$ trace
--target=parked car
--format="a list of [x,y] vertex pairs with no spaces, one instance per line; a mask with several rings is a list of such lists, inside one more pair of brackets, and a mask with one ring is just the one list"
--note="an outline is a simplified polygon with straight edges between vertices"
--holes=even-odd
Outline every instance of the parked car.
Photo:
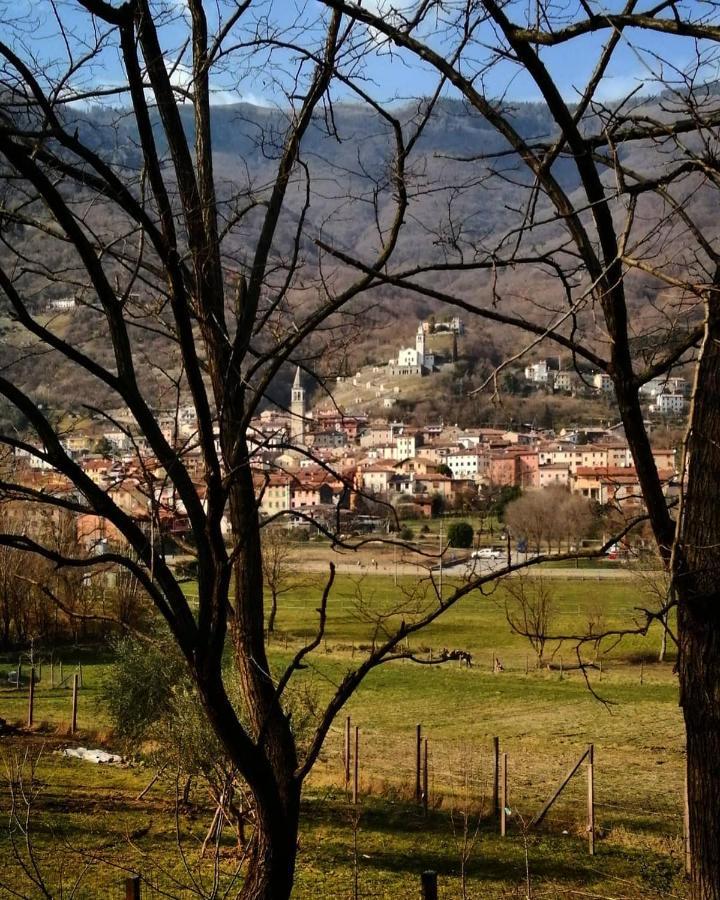
[[476,559],[502,559],[505,555],[503,551],[490,547],[485,547],[474,551],[471,555],[471,558]]

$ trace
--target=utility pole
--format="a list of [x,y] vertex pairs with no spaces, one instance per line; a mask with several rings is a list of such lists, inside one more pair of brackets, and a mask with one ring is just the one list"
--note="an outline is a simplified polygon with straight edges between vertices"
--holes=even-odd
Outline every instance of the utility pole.
[[440,598],[442,601],[443,583],[443,527],[442,518],[440,518],[439,529],[439,550],[440,558],[439,581]]

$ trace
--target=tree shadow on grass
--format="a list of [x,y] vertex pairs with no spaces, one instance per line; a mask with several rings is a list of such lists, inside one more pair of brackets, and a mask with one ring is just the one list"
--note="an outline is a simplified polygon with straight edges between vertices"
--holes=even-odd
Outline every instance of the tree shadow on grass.
[[[431,810],[426,818],[413,803],[390,802],[366,797],[360,809],[358,836],[361,869],[381,880],[383,873],[403,876],[414,882],[425,869],[435,870],[441,878],[459,879],[462,822],[457,816],[454,831],[450,812],[443,810]],[[601,883],[607,878],[638,879],[638,889],[642,888],[642,872],[651,856],[653,865],[664,866],[672,863],[668,854],[610,846],[603,848],[600,841],[597,857],[588,857],[586,842],[582,836],[558,834],[546,829],[528,831],[527,848],[532,881],[571,886]],[[512,885],[525,879],[525,843],[518,823],[510,822],[508,838],[499,837],[496,822],[486,817],[482,822],[478,839],[468,861],[468,876],[476,882]],[[350,865],[352,854],[352,825],[353,809],[346,801],[336,798],[306,800],[304,812],[306,843],[312,845],[314,836],[319,840],[308,851],[322,867],[324,861]]]

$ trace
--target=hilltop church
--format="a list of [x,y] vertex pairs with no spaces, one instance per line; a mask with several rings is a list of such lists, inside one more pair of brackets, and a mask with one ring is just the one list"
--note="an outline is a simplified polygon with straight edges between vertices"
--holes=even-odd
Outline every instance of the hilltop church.
[[404,348],[399,351],[397,359],[391,359],[388,364],[388,374],[392,376],[405,375],[425,375],[433,371],[435,363],[434,355],[427,350],[426,343],[426,335],[421,323],[416,334],[416,343],[414,348]]

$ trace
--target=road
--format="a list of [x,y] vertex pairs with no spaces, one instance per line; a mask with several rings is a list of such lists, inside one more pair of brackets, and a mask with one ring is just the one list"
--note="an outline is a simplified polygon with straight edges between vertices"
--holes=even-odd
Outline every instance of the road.
[[[385,552],[374,557],[365,550],[361,555],[350,552],[333,552],[328,549],[324,553],[314,549],[306,555],[301,551],[294,555],[294,563],[299,569],[309,572],[327,572],[330,560],[334,562],[338,574],[366,575],[370,574],[426,577],[431,566],[435,577],[439,572],[436,558],[428,557],[420,562],[410,562],[398,558],[397,562]],[[592,581],[608,579],[626,579],[632,575],[632,571],[625,568],[578,568],[569,563],[566,567],[542,568],[545,577]],[[482,576],[505,566],[505,560],[470,560],[453,565],[449,559],[444,566],[444,571],[450,577]],[[524,554],[512,553],[512,564],[523,562],[526,558]],[[534,566],[531,570],[538,571]]]

